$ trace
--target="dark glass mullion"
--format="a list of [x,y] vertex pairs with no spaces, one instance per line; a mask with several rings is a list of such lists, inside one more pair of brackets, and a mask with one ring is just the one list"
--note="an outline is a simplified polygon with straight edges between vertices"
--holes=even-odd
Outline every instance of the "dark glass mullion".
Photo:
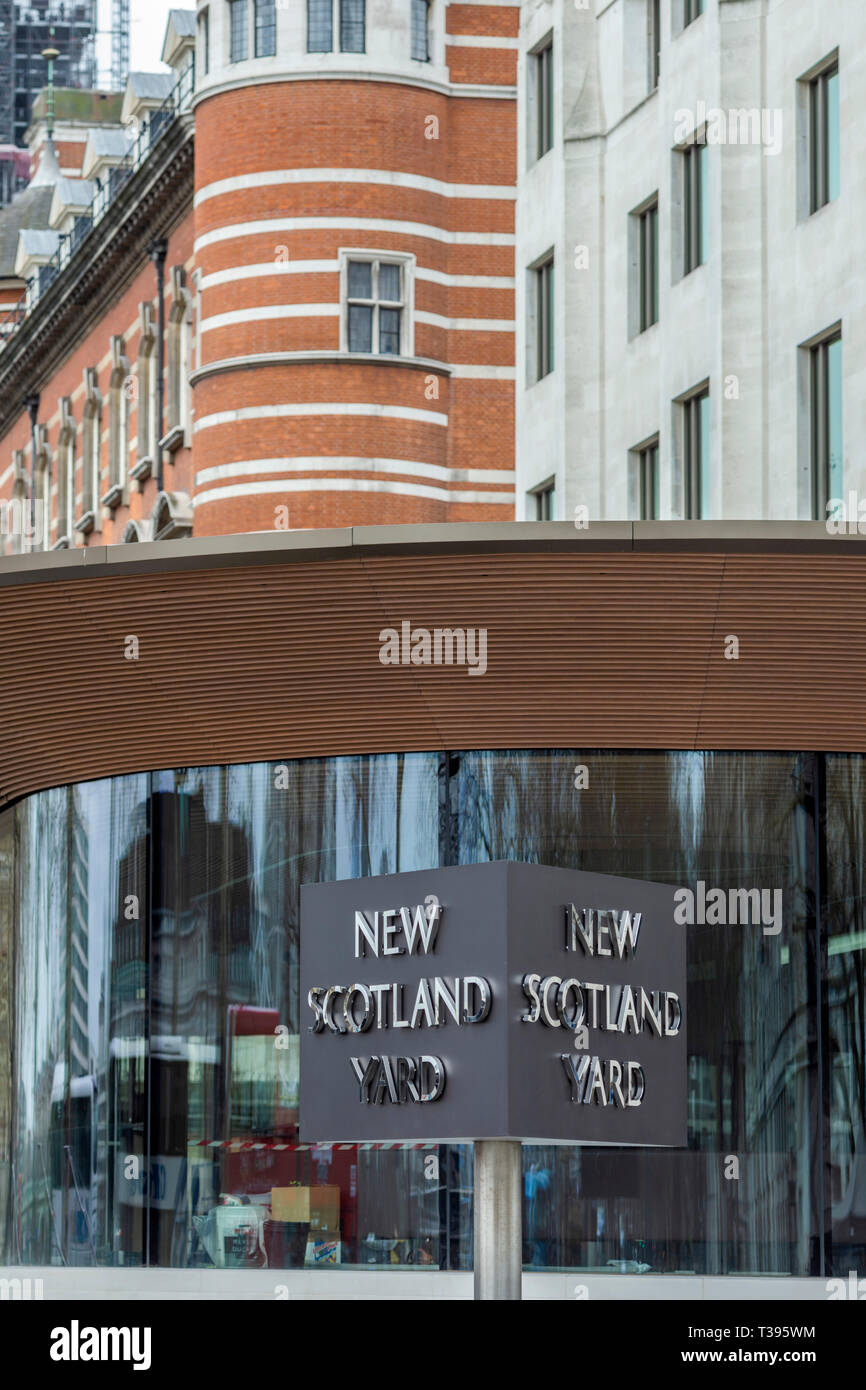
[[813,1064],[806,1070],[809,1096],[808,1112],[815,1117],[810,1136],[812,1150],[810,1154],[814,1183],[810,1184],[811,1204],[809,1215],[809,1276],[825,1278],[835,1271],[832,1266],[832,1208],[830,1112],[831,1099],[828,1049],[824,1044],[829,1035],[828,951],[827,928],[827,816],[826,755],[819,753],[802,754],[802,800],[805,813],[806,853],[806,934],[807,1052]]

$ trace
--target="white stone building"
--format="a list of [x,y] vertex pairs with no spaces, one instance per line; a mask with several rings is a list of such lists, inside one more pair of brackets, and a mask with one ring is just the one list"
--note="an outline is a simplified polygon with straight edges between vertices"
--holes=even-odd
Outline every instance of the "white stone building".
[[858,251],[866,199],[861,152],[866,134],[866,7],[848,0],[525,0],[521,15],[517,245],[517,517],[571,519],[581,505],[592,519],[654,518],[767,519],[824,518],[829,498],[866,492],[863,454],[857,445],[866,425],[866,267]]

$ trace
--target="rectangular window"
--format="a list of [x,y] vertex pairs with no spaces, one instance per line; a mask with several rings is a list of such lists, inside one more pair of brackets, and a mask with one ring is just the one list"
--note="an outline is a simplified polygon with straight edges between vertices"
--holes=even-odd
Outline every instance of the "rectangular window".
[[551,37],[541,49],[531,56],[534,83],[535,157],[540,159],[553,145],[553,112],[552,71],[553,41]]
[[659,442],[657,438],[637,451],[637,493],[638,515],[640,520],[657,520],[660,515],[659,456]]
[[656,202],[639,215],[639,260],[640,332],[644,331],[658,321],[659,256],[658,251],[658,203]]
[[533,490],[530,495],[534,500],[534,520],[539,521],[550,521],[555,519],[555,481],[552,480]]
[[307,51],[313,53],[333,51],[333,0],[307,0]]
[[340,8],[340,48],[342,52],[359,53],[365,53],[365,0],[339,0]]
[[810,353],[811,439],[813,514],[816,520],[826,520],[827,504],[833,499],[843,499],[842,422],[842,335],[838,333],[814,346]]
[[429,0],[411,0],[411,58],[418,61],[429,61]]
[[708,519],[710,515],[709,440],[710,417],[709,412],[709,390],[705,389],[683,401],[682,408],[685,517],[689,520]]
[[400,355],[402,348],[403,315],[405,306],[404,267],[399,263],[375,260],[349,260],[346,269],[347,331],[346,339],[348,351]]
[[276,56],[276,0],[254,0],[255,57]]
[[682,172],[683,275],[688,274],[706,261],[708,246],[708,210],[707,187],[708,150],[705,141],[688,147],[681,151]]
[[230,0],[230,63],[236,63],[244,61],[248,58],[249,54],[248,0]]
[[660,76],[661,17],[660,8],[660,0],[648,0],[648,36],[649,58],[649,83],[651,92],[657,88]]
[[538,381],[553,370],[554,360],[553,317],[553,285],[554,263],[552,256],[533,270],[533,302],[535,335],[534,380]]
[[205,8],[199,15],[199,58],[201,75],[206,76],[209,72],[210,46],[209,13],[209,8]]
[[840,194],[839,81],[838,63],[816,76],[810,84],[810,212],[815,212]]
[[683,27],[686,27],[704,13],[704,0],[683,0]]

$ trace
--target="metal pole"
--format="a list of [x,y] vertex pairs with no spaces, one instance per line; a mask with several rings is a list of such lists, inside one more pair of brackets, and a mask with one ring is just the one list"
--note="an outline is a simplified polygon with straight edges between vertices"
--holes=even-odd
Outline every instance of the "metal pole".
[[520,1300],[522,1267],[521,1142],[514,1140],[476,1141],[474,1150],[474,1299],[479,1300]]

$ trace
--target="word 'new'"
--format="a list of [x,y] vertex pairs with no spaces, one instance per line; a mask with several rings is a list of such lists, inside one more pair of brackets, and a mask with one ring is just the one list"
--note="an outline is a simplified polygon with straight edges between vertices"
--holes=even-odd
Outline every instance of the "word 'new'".
[[641,922],[641,913],[637,912],[594,909],[589,908],[581,909],[572,904],[566,907],[566,951],[577,951],[579,945],[588,956],[613,957],[619,959],[636,955]]
[[[370,912],[355,911],[355,958],[361,958],[367,954],[367,947],[377,956],[423,953],[428,954],[434,950],[442,909],[438,904],[427,910],[423,904],[413,908],[406,907]],[[407,945],[401,945],[396,939],[401,930]]]

